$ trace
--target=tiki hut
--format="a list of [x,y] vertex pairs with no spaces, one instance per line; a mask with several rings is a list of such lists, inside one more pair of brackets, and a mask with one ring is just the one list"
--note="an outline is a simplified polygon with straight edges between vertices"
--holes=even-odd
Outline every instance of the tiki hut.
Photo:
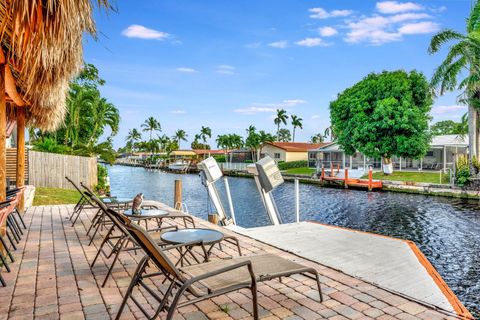
[[95,26],[92,15],[95,5],[107,7],[107,0],[2,0],[0,4],[0,39],[1,43],[0,58],[0,105],[0,201],[5,199],[6,182],[5,177],[5,150],[6,128],[16,121],[18,133],[17,142],[17,185],[24,185],[24,169],[25,124],[44,130],[55,130],[62,122],[66,112],[65,102],[70,80],[79,72],[83,63],[82,38],[85,32],[95,36]]

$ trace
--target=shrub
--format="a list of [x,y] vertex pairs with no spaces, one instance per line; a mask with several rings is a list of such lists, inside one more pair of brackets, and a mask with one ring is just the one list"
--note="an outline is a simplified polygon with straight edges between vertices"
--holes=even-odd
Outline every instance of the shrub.
[[226,156],[224,155],[214,155],[213,157],[217,162],[221,163],[225,163],[226,161]]
[[457,184],[461,186],[468,184],[470,175],[469,161],[467,157],[465,156],[461,156],[457,159],[456,166],[455,179]]
[[108,172],[106,167],[100,164],[97,164],[97,178],[98,182],[95,188],[96,188],[97,191],[102,191],[106,193],[110,192],[108,191],[109,187],[106,183],[107,178],[108,176]]
[[244,163],[254,163],[254,161],[252,160],[245,160]]
[[305,160],[301,160],[299,161],[281,162],[278,163],[278,166],[280,170],[285,170],[293,168],[297,168],[308,167],[308,162]]

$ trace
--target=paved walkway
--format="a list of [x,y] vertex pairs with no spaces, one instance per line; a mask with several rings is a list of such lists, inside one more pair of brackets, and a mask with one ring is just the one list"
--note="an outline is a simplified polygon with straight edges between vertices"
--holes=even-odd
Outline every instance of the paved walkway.
[[[71,227],[67,217],[74,210],[72,206],[31,207],[24,216],[29,229],[15,253],[16,259],[11,273],[2,272],[8,284],[6,288],[0,288],[0,319],[106,319],[114,317],[136,266],[142,254],[122,253],[112,277],[105,288],[100,287],[109,260],[102,258],[92,270],[89,266],[101,241],[99,237],[92,246],[88,246],[89,238],[85,235],[94,211],[86,210],[75,227]],[[272,253],[316,268],[321,275],[324,303],[319,303],[314,281],[303,276],[284,278],[282,283],[274,280],[259,285],[260,316],[265,319],[336,319],[455,319],[332,269],[303,259],[246,237],[238,235],[244,254]],[[175,319],[197,320],[212,319],[251,319],[251,302],[249,290],[242,290],[179,309]],[[121,319],[144,319],[143,314],[130,302]],[[223,251],[214,248],[215,257],[222,258],[237,254],[234,246],[223,245]],[[136,290],[137,299],[150,309],[152,301],[145,292]],[[212,227],[209,223],[196,219],[199,226]],[[153,281],[161,286],[161,278]]]

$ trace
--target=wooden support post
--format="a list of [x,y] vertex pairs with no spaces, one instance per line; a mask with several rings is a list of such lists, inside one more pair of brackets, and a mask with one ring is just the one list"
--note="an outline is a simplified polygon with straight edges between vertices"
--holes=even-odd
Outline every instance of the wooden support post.
[[[25,182],[25,107],[17,107],[17,156],[16,179],[16,184],[17,188],[24,186]],[[23,213],[24,207],[24,196],[22,195],[19,202],[18,208],[21,213]]]
[[340,163],[337,163],[337,175],[339,173],[340,167]]
[[344,170],[344,177],[345,179],[344,186],[347,190],[348,186],[348,170],[346,167]]
[[180,203],[181,205],[182,201],[182,181],[180,180],[175,180],[174,198],[174,207],[175,207]]
[[6,114],[6,103],[5,80],[5,70],[6,66],[5,62],[0,65],[0,201],[5,201],[6,199],[6,143],[6,121],[7,123]]
[[322,165],[321,175],[320,177],[321,181],[323,181],[325,177],[325,169],[323,163]]
[[333,177],[334,174],[333,173],[334,168],[333,170],[333,164],[334,163],[330,162],[330,177]]
[[369,186],[368,188],[370,192],[373,188],[373,169],[371,168],[369,168]]

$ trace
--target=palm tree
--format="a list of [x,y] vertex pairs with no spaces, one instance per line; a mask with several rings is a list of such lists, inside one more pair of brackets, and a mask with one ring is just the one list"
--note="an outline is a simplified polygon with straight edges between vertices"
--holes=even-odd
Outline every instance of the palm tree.
[[[236,134],[229,134],[228,137],[228,144],[231,150],[238,149],[242,148],[244,146],[244,142],[241,136],[240,136]],[[230,163],[232,162],[233,158],[233,152],[230,152]]]
[[247,136],[245,140],[245,146],[251,150],[251,156],[253,161],[255,158],[255,154],[259,148],[260,146],[259,138],[259,134],[256,131],[256,130],[255,126],[251,125],[246,129],[247,135]]
[[331,127],[327,127],[324,132],[323,137],[324,139],[328,139],[326,138],[330,137],[330,140],[333,141],[335,139],[335,135],[333,131],[333,128]]
[[138,129],[134,128],[130,130],[126,138],[126,141],[130,142],[131,146],[132,145],[134,151],[137,142],[141,140],[141,134],[136,130]]
[[93,125],[91,133],[88,144],[93,145],[99,137],[103,132],[104,127],[108,126],[111,130],[111,136],[115,135],[118,131],[120,119],[120,115],[118,110],[113,104],[108,102],[105,98],[101,98],[98,94],[96,99],[95,99],[93,111]]
[[290,142],[292,137],[290,132],[288,129],[284,128],[283,128],[279,130],[278,135],[276,140],[282,142]]
[[303,122],[302,124],[303,119],[296,116],[297,115],[292,115],[291,118],[291,123],[293,127],[293,142],[295,142],[295,132],[297,127],[301,129],[303,129]]
[[[467,20],[465,34],[460,33],[450,29],[446,29],[441,31],[432,37],[428,52],[432,54],[436,53],[441,49],[443,45],[450,42],[454,42],[449,48],[446,58],[435,71],[431,81],[431,86],[437,89],[440,96],[447,91],[452,91],[458,89],[463,91],[463,101],[468,104],[468,124],[469,146],[469,156],[471,161],[475,156],[478,160],[479,148],[479,134],[477,125],[479,114],[476,108],[480,107],[480,40],[479,36],[480,28],[480,2],[476,1]],[[462,80],[458,78],[465,76]]]
[[152,138],[153,132],[157,131],[161,132],[161,126],[159,122],[153,117],[152,116],[145,120],[145,121],[141,126],[143,129],[143,131],[148,131],[150,134],[150,139],[148,140],[152,140]]
[[279,132],[281,123],[285,124],[286,126],[288,117],[286,110],[282,109],[278,109],[276,110],[277,114],[276,117],[274,120],[274,122],[277,126],[277,138]]
[[313,143],[322,143],[324,140],[324,135],[320,133],[318,133],[314,135],[310,138],[310,142]]
[[67,109],[67,115],[65,119],[65,138],[64,144],[73,147],[79,143],[79,133],[82,126],[82,122],[89,118],[84,115],[91,113],[98,91],[83,87],[77,84],[72,84],[66,101]]
[[257,154],[257,160],[260,160],[261,155],[264,144],[268,142],[273,142],[274,140],[274,135],[273,137],[270,133],[266,133],[266,132],[262,130],[260,131],[259,132],[258,140],[259,144],[259,151]]
[[211,138],[212,135],[211,130],[209,127],[206,127],[202,126],[200,132],[200,136],[199,136],[202,140],[204,144],[205,145],[206,145],[207,139]]
[[179,147],[182,140],[185,141],[187,141],[187,136],[188,136],[184,130],[180,129],[178,129],[175,133],[173,137],[172,137],[177,143]]

